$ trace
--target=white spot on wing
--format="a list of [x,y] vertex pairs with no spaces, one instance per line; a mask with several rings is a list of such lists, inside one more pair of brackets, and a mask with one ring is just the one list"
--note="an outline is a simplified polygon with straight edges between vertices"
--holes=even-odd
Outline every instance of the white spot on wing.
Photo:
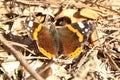
[[81,32],[84,33],[84,31]]
[[88,29],[85,29],[85,32],[88,32]]
[[28,25],[29,27],[33,27],[33,21],[29,21]]
[[78,22],[79,27],[81,28],[85,28],[85,26],[82,22]]

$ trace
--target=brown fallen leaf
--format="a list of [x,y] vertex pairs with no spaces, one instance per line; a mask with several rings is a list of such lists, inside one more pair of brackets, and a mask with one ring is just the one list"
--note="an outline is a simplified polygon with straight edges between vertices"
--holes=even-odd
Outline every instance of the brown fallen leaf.
[[91,9],[87,8],[84,8],[80,10],[80,15],[84,16],[85,17],[92,19],[96,19],[100,18],[100,15],[95,11]]
[[71,23],[80,22],[85,21],[83,20],[87,20],[88,19],[82,16],[80,16],[78,11],[74,9],[66,9],[64,10],[61,12],[60,11],[60,15],[59,13],[55,18],[57,20],[61,18],[62,18],[66,17],[70,19]]

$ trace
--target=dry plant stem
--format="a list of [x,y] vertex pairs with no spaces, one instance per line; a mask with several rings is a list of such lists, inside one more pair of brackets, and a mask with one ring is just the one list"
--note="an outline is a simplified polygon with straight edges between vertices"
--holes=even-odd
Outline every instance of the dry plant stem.
[[[27,46],[23,44],[15,42],[9,41],[9,43],[12,43],[10,44],[18,46],[26,50],[32,54],[36,54],[29,49],[25,47],[27,47]],[[38,59],[47,59],[49,58],[43,57],[38,57]],[[24,58],[27,59],[29,58]],[[34,58],[35,58],[35,57],[34,56]],[[37,60],[37,57],[36,58]],[[31,57],[31,59],[32,59],[32,58]]]
[[[44,63],[37,71],[39,75],[40,73],[40,75],[49,68],[50,68],[50,67],[52,63],[52,62],[47,63],[49,64]],[[31,75],[30,77],[27,78],[27,80],[32,80],[33,79]]]
[[0,22],[1,24],[6,23],[11,21],[15,21],[17,19],[21,17],[19,15],[18,17],[11,19],[5,20]]
[[[11,43],[13,45],[18,46],[26,50],[32,54],[36,54],[34,52],[27,48],[26,47],[28,46],[20,43],[19,43],[11,41],[8,42]],[[23,57],[26,59],[47,59],[49,58],[43,57]]]
[[118,14],[120,14],[120,12],[114,10],[104,6],[99,4],[94,3],[90,1],[87,2],[94,4],[98,6],[106,9]]
[[120,68],[118,66],[110,56],[109,53],[105,53],[108,57],[109,59],[119,72],[120,72]]
[[62,3],[61,1],[57,2],[52,1],[39,1],[27,0],[16,0],[16,2],[22,3],[28,5],[43,6],[44,4],[43,3],[45,2],[45,4],[59,4]]
[[10,43],[8,43],[10,42],[6,40],[0,32],[0,42],[9,49],[9,50],[14,56],[19,62],[20,60],[21,65],[24,66],[27,71],[37,80],[45,80],[39,75],[38,74],[38,73],[32,69],[26,61],[21,53],[21,52],[18,51],[14,49],[12,44]]
[[50,67],[53,62],[49,62],[47,65],[45,62],[39,70],[38,73],[41,74],[42,73],[49,68],[50,68]]

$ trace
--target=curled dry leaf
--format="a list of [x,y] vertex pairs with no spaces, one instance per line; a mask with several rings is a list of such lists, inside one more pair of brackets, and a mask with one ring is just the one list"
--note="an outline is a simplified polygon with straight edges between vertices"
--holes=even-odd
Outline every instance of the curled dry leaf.
[[66,17],[70,19],[71,23],[80,22],[90,19],[96,19],[100,18],[100,16],[96,11],[86,8],[81,9],[80,11],[73,9],[66,9],[60,12],[55,18],[56,20],[62,18]]
[[98,38],[96,30],[91,34],[90,40],[92,43],[94,45],[98,43]]
[[16,35],[20,32],[18,31],[22,31],[24,26],[23,27],[23,23],[21,22],[25,21],[26,18],[17,18],[19,19],[15,20],[11,29],[12,34]]
[[54,18],[57,20],[61,18],[66,17],[70,19],[71,21],[71,23],[80,22],[85,21],[83,20],[87,20],[87,18],[80,16],[77,10],[73,9],[65,9],[67,10],[62,10],[64,11],[60,12],[60,14],[59,14]]
[[92,19],[96,19],[100,18],[100,16],[96,11],[86,8],[84,8],[80,10],[80,15],[81,15],[88,18]]

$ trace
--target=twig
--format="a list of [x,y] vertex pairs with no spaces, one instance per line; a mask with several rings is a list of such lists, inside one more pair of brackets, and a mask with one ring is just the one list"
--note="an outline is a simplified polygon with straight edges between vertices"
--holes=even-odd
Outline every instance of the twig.
[[120,72],[120,68],[118,66],[110,56],[109,53],[105,53],[109,59],[118,71]]
[[23,65],[28,72],[37,80],[45,80],[39,75],[38,74],[38,73],[32,69],[26,61],[21,53],[21,52],[18,51],[14,49],[13,45],[10,43],[8,43],[10,42],[6,40],[2,34],[1,32],[0,35],[0,41],[3,45],[7,47],[8,49],[14,56],[19,62],[20,60],[21,65]]
[[90,3],[94,4],[98,6],[106,9],[111,11],[112,12],[119,14],[120,14],[120,12],[117,11],[104,6],[99,4],[93,3],[95,2],[87,1]]
[[[11,56],[0,56],[0,58],[4,59],[3,60],[8,62],[8,61],[12,62],[10,61],[16,61],[16,59],[15,58],[11,58]],[[25,55],[24,59],[26,60],[39,59],[43,59],[42,57],[36,57],[32,56],[28,57],[29,56],[26,57]],[[45,57],[44,60],[48,60],[47,58],[45,59]],[[7,59],[7,60],[6,61],[6,59]]]
[[[12,45],[15,45],[25,49],[26,50],[32,54],[36,55],[35,54],[35,53],[26,47],[28,46],[20,43],[9,41]],[[43,57],[39,57],[39,59],[47,59],[49,58]]]

